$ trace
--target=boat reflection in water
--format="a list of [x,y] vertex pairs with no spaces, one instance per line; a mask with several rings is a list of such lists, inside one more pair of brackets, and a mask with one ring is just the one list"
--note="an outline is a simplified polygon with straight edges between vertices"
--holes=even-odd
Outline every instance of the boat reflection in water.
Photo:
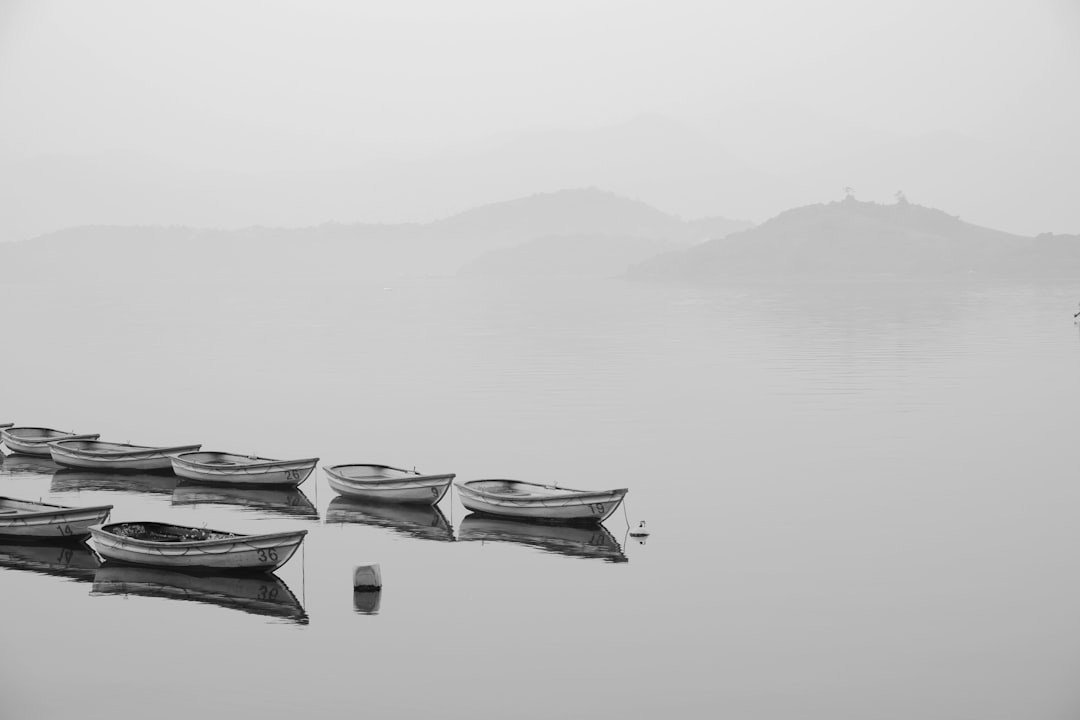
[[96,571],[101,565],[99,558],[84,542],[50,542],[26,540],[20,541],[5,537],[0,545],[0,568],[7,568],[66,578],[80,582],[92,582]]
[[354,609],[357,613],[367,615],[378,615],[381,604],[381,589],[373,590],[353,590],[353,599]]
[[308,617],[302,605],[281,579],[270,573],[248,574],[214,574],[188,573],[157,568],[128,566],[108,563],[99,568],[93,577],[92,596],[113,595],[134,595],[204,603],[237,610],[252,614],[286,619],[301,624],[307,624]]
[[463,541],[488,541],[517,543],[552,553],[579,558],[601,559],[608,562],[616,563],[629,562],[617,540],[603,525],[589,526],[544,524],[473,513],[465,517],[458,528],[458,540]]
[[351,523],[386,528],[411,537],[428,540],[451,542],[455,540],[453,530],[438,507],[433,505],[380,503],[356,500],[344,497],[336,497],[327,508],[326,523]]
[[52,474],[60,470],[61,466],[54,462],[50,458],[17,453],[5,456],[0,467],[5,474],[27,473],[38,474]]
[[90,471],[62,468],[54,474],[51,485],[51,491],[55,493],[94,491],[135,492],[153,494],[171,494],[178,483],[177,477],[151,473],[111,472]]
[[172,494],[172,505],[192,505],[211,504],[235,506],[256,511],[269,511],[293,517],[318,519],[318,512],[308,497],[297,488],[277,488],[230,486],[211,486],[182,482],[174,487]]

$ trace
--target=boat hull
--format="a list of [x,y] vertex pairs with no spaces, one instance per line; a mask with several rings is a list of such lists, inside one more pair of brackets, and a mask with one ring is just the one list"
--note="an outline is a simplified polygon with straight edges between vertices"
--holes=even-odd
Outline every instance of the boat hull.
[[[457,487],[462,505],[471,511],[490,515],[546,522],[599,523],[611,515],[622,502],[627,491],[623,489],[603,491],[561,491],[539,496],[519,494],[508,494],[479,490],[469,486],[473,483],[458,483]],[[544,488],[553,491],[558,489]]]
[[233,462],[228,464],[217,462],[204,462],[192,457],[198,455],[218,455],[213,453],[187,453],[171,458],[171,466],[174,473],[183,479],[203,484],[297,487],[307,479],[315,468],[319,458],[297,460],[238,462]]
[[49,443],[62,440],[95,440],[99,438],[99,434],[81,434],[67,433],[46,428],[29,428],[13,427],[0,430],[0,440],[11,452],[40,457],[51,457],[51,453]]
[[179,542],[154,542],[119,536],[99,526],[90,527],[94,548],[105,560],[133,565],[179,569],[250,571],[273,571],[287,562],[301,545],[306,531],[253,535],[241,535],[222,540]]
[[29,506],[36,506],[39,510],[20,512],[13,514],[0,514],[0,536],[56,540],[83,537],[90,533],[90,527],[106,522],[112,509],[112,505],[79,508],[33,503],[19,503]]
[[[131,446],[131,450],[115,449],[93,449],[85,446],[98,445],[92,441],[62,441],[52,443],[49,447],[53,461],[65,467],[104,471],[143,471],[172,472],[171,456],[177,453],[199,449],[199,445],[155,448]],[[124,446],[112,445],[118,448]]]
[[340,469],[332,467],[324,467],[330,487],[343,497],[380,502],[434,505],[442,500],[456,474],[425,475],[413,474],[402,471],[402,476],[364,480],[348,477]]

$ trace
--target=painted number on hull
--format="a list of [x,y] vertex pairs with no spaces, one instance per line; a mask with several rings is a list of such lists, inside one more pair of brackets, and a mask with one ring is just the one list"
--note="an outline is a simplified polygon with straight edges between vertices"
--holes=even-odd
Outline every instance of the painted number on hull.
[[434,487],[430,488],[431,493],[434,497],[438,497],[439,492],[438,488]]
[[285,477],[287,481],[294,481],[299,482],[300,478],[300,474],[299,470],[285,470]]
[[604,504],[600,503],[590,504],[590,508],[597,514],[602,514],[605,512],[605,508]]
[[64,536],[69,536],[73,535],[72,530],[69,525],[58,525],[57,528],[59,533]]
[[61,549],[55,563],[66,565],[70,563],[73,555],[73,550],[69,548]]
[[269,549],[258,549],[257,552],[258,558],[260,562],[265,562],[268,560],[275,562],[278,560],[278,555],[275,549],[271,548]]

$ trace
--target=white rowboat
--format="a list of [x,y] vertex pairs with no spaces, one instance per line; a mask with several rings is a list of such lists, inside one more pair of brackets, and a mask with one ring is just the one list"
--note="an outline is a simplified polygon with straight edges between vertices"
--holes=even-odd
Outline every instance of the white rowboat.
[[205,484],[250,485],[295,487],[303,483],[315,468],[319,458],[292,460],[280,460],[220,452],[185,452],[171,457],[171,464],[175,474],[185,479]]
[[105,522],[108,518],[113,506],[72,507],[0,497],[0,535],[57,540],[84,536],[90,533],[89,527]]
[[95,550],[106,560],[129,564],[177,569],[231,570],[240,571],[272,571],[287,562],[303,542],[307,530],[251,535],[151,522],[128,522],[90,527]]
[[46,457],[50,457],[50,449],[48,443],[60,440],[82,439],[87,440],[96,440],[100,434],[76,434],[47,428],[33,427],[9,427],[0,426],[0,439],[11,452]]
[[439,502],[446,493],[456,474],[423,475],[417,472],[382,465],[368,464],[343,464],[324,468],[331,488],[341,495],[346,497],[385,502],[414,503],[433,505]]
[[628,489],[616,489],[601,491],[577,490],[507,479],[484,479],[457,483],[461,502],[469,510],[486,514],[541,521],[598,523],[610,516],[618,508]]
[[198,450],[200,445],[161,447],[140,446],[120,443],[103,442],[94,440],[63,440],[54,442],[49,445],[53,461],[63,466],[97,470],[141,470],[145,471],[172,470],[171,456],[184,452]]

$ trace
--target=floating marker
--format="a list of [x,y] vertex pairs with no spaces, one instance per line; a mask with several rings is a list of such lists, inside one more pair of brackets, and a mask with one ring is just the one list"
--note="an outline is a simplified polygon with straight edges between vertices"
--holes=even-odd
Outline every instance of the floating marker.
[[628,533],[632,537],[646,537],[650,535],[650,531],[646,529],[646,525],[645,521],[640,521],[639,526],[633,529]]
[[353,576],[353,580],[354,590],[373,590],[382,588],[381,571],[378,563],[368,563],[354,567]]

